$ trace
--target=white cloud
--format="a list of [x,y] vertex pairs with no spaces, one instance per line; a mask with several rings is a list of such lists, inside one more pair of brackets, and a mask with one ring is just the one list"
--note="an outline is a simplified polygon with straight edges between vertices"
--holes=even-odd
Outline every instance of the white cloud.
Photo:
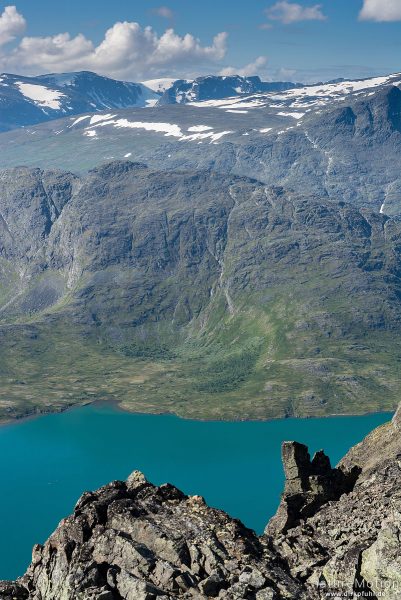
[[6,6],[0,17],[0,46],[3,46],[13,40],[24,32],[26,26],[26,22],[23,16],[19,14],[15,6]]
[[[139,80],[145,78],[179,74],[190,69],[210,68],[212,64],[221,61],[226,53],[227,33],[223,32],[217,34],[210,45],[204,45],[190,33],[180,36],[170,28],[159,36],[151,27],[141,27],[137,22],[118,22],[106,31],[103,41],[97,46],[82,34],[73,37],[68,33],[61,33],[53,36],[41,37],[23,37],[17,46],[0,54],[0,69],[30,74],[37,73],[82,70],[92,70],[105,75]],[[0,19],[0,39],[9,41],[22,32],[21,17],[12,6],[11,12],[9,7]]]
[[291,24],[297,22],[311,20],[323,21],[327,18],[322,11],[322,5],[318,4],[308,7],[303,6],[297,3],[288,2],[287,0],[277,1],[272,7],[265,10],[265,14],[269,19],[279,21],[284,24]]
[[220,71],[220,75],[230,76],[237,75],[243,76],[256,75],[260,74],[261,69],[264,69],[267,63],[267,57],[263,56],[260,56],[253,61],[253,62],[248,64],[243,67],[239,68],[233,67],[226,67]]
[[169,20],[173,19],[174,15],[173,11],[168,7],[166,6],[159,6],[161,7],[157,7],[152,10],[152,13],[158,16]]
[[401,0],[364,0],[362,9],[359,16],[360,20],[369,20],[381,22],[401,21]]

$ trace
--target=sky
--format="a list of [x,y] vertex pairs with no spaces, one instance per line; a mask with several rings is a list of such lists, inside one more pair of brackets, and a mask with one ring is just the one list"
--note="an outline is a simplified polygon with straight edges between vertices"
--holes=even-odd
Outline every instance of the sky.
[[283,0],[166,0],[166,4],[159,4],[157,0],[71,0],[67,3],[53,0],[20,0],[13,4],[0,3],[0,71],[29,75],[44,73],[89,70],[120,79],[139,81],[163,77],[190,78],[207,74],[221,74],[260,75],[263,79],[301,81],[308,83],[342,77],[367,77],[401,71],[401,0],[323,0],[319,2]]

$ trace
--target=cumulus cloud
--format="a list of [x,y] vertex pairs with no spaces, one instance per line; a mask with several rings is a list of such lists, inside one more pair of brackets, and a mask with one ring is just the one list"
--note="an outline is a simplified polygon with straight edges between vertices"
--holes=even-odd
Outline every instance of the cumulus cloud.
[[158,16],[169,20],[173,19],[174,15],[173,10],[166,6],[161,6],[153,9],[152,8],[152,13]]
[[268,60],[266,56],[259,56],[252,62],[240,68],[232,67],[226,67],[220,71],[219,75],[229,76],[238,75],[243,76],[256,75],[260,74],[260,71],[265,68]]
[[312,20],[322,21],[326,19],[326,17],[322,11],[322,4],[316,4],[312,6],[306,7],[296,3],[288,2],[287,0],[283,0],[277,2],[265,11],[266,16],[271,20],[279,21],[285,25],[303,21]]
[[401,0],[364,0],[362,9],[359,16],[360,20],[368,20],[382,22],[401,21]]
[[26,26],[26,22],[23,16],[19,14],[15,6],[6,6],[0,17],[0,46],[3,46],[15,39],[24,32]]
[[[179,74],[188,69],[205,68],[223,59],[226,53],[227,33],[223,32],[217,34],[210,45],[202,45],[200,41],[190,33],[180,36],[171,27],[160,35],[151,27],[141,27],[137,22],[116,22],[107,32],[98,46],[82,34],[73,37],[68,33],[61,33],[53,36],[41,37],[23,37],[17,46],[0,54],[0,69],[5,70],[12,70],[22,73],[35,73],[57,71],[92,70],[108,76],[137,79]],[[21,32],[21,24],[16,26],[14,7],[8,7],[5,11],[7,22],[13,21],[14,25],[0,26],[0,36],[8,42]]]

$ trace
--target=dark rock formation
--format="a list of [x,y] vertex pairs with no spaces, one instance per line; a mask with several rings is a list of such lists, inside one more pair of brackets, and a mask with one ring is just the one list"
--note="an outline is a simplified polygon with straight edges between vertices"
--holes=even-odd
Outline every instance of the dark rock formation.
[[0,584],[0,600],[25,600],[29,598],[29,593],[25,586],[18,584],[20,583],[3,581]]
[[317,452],[311,461],[307,446],[294,442],[284,442],[282,448],[282,458],[286,479],[284,493],[277,513],[271,520],[266,528],[266,533],[271,535],[287,531],[303,520],[314,515],[320,507],[332,500],[338,500],[342,494],[350,492],[353,488],[361,469],[355,465],[348,473],[340,468],[331,468],[330,459],[321,451]]
[[297,495],[301,498],[295,520],[287,520],[280,531],[277,516],[267,528],[268,534],[259,537],[223,512],[208,507],[200,496],[188,497],[170,484],[154,487],[137,471],[125,482],[116,481],[94,492],[85,493],[77,503],[73,515],[63,520],[45,545],[34,547],[32,562],[26,574],[17,582],[0,582],[0,600],[156,600],[220,598],[230,600],[316,600],[327,597],[400,599],[401,590],[401,442],[397,415],[394,420],[371,433],[364,441],[349,452],[337,469],[331,469],[329,459],[320,451],[311,462],[305,445],[287,442],[282,450],[287,480],[284,499]]

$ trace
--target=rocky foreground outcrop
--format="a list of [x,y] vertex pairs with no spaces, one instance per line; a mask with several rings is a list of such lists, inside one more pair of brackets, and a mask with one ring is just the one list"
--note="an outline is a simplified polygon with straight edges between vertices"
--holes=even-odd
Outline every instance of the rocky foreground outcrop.
[[200,496],[188,497],[171,485],[153,486],[137,470],[124,482],[116,481],[94,492],[86,492],[77,503],[73,515],[63,520],[44,546],[34,546],[32,562],[26,574],[18,582],[0,582],[0,598],[6,600],[170,600],[174,598],[199,599],[212,598],[261,600],[337,598],[383,598],[391,600],[401,597],[401,409],[391,422],[377,429],[347,455],[334,470],[322,451],[311,459],[305,446],[291,441],[283,445],[283,459],[286,476],[286,485],[278,512],[260,537],[224,512],[208,507]]

